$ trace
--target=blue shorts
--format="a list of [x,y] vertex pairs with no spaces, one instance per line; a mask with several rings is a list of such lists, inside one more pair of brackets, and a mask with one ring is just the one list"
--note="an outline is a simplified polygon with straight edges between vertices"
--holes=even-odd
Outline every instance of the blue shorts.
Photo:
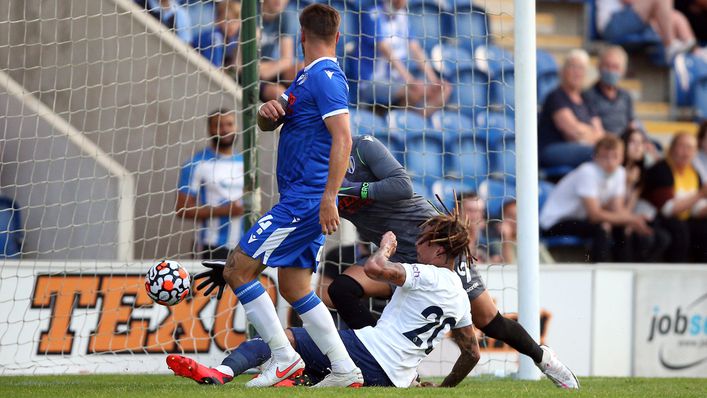
[[[339,334],[344,344],[347,351],[356,365],[361,369],[364,379],[364,386],[394,387],[394,385],[375,359],[358,338],[353,330],[340,330]],[[309,375],[313,382],[317,382],[322,379],[329,373],[330,363],[329,359],[322,353],[304,328],[290,328],[294,336],[295,342],[295,350],[299,353],[306,365],[305,372]]]
[[239,243],[240,250],[255,259],[261,259],[264,265],[271,267],[288,267],[311,268],[316,271],[320,255],[325,239],[319,223],[319,217],[320,199],[287,198],[282,200],[263,216],[244,234]]
[[603,32],[602,37],[609,42],[618,43],[622,42],[630,35],[656,36],[652,28],[648,23],[644,22],[631,6],[627,5],[619,11],[613,13]]

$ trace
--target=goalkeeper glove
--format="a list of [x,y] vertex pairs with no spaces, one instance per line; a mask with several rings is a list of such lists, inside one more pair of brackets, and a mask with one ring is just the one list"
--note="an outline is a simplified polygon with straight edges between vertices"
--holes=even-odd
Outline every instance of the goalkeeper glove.
[[211,269],[200,273],[194,276],[194,281],[205,278],[203,282],[197,286],[197,290],[201,290],[208,286],[208,289],[203,292],[203,296],[208,296],[214,289],[218,288],[217,299],[221,299],[226,285],[227,283],[223,276],[223,272],[225,267],[226,262],[222,260],[214,260],[210,261],[203,261],[202,264],[206,267]]

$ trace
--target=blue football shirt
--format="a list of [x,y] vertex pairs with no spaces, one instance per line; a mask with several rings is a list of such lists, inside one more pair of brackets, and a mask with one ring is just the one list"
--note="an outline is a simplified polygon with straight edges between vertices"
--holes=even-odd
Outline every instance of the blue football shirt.
[[332,140],[324,121],[328,117],[348,112],[348,87],[345,76],[335,59],[323,57],[316,60],[299,72],[295,80],[283,94],[288,102],[287,113],[281,130],[278,150],[277,173],[279,192],[282,197],[288,196],[312,198],[319,197],[323,194],[328,176],[329,158]]

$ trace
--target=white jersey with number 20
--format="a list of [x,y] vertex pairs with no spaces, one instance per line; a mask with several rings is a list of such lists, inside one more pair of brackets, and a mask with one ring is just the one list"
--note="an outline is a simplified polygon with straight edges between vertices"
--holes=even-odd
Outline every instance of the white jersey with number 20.
[[404,284],[397,288],[375,327],[367,327],[355,331],[360,340],[379,364],[396,387],[409,387],[417,375],[417,366],[439,343],[450,329],[471,326],[470,304],[459,278],[454,271],[429,265],[419,264],[402,264],[407,275]]

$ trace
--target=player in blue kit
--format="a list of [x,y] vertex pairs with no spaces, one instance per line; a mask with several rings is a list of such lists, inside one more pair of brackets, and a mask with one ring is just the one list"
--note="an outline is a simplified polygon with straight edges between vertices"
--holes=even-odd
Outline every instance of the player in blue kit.
[[318,258],[325,240],[324,234],[334,233],[338,227],[337,194],[347,169],[351,143],[348,110],[348,87],[345,76],[336,61],[335,49],[339,36],[340,15],[333,7],[313,3],[300,13],[301,39],[306,65],[280,99],[264,103],[258,113],[258,124],[262,130],[272,131],[282,124],[278,150],[277,173],[280,201],[245,234],[234,251],[229,255],[223,275],[243,306],[248,320],[272,351],[272,359],[259,376],[246,384],[250,387],[267,387],[301,373],[306,365],[290,344],[271,300],[258,280],[258,276],[266,266],[278,268],[279,291],[301,317],[304,327],[321,352],[327,356],[331,364],[331,372],[316,387],[343,386],[357,387],[363,385],[363,375],[347,353],[327,308],[311,289],[311,274],[317,268]]

